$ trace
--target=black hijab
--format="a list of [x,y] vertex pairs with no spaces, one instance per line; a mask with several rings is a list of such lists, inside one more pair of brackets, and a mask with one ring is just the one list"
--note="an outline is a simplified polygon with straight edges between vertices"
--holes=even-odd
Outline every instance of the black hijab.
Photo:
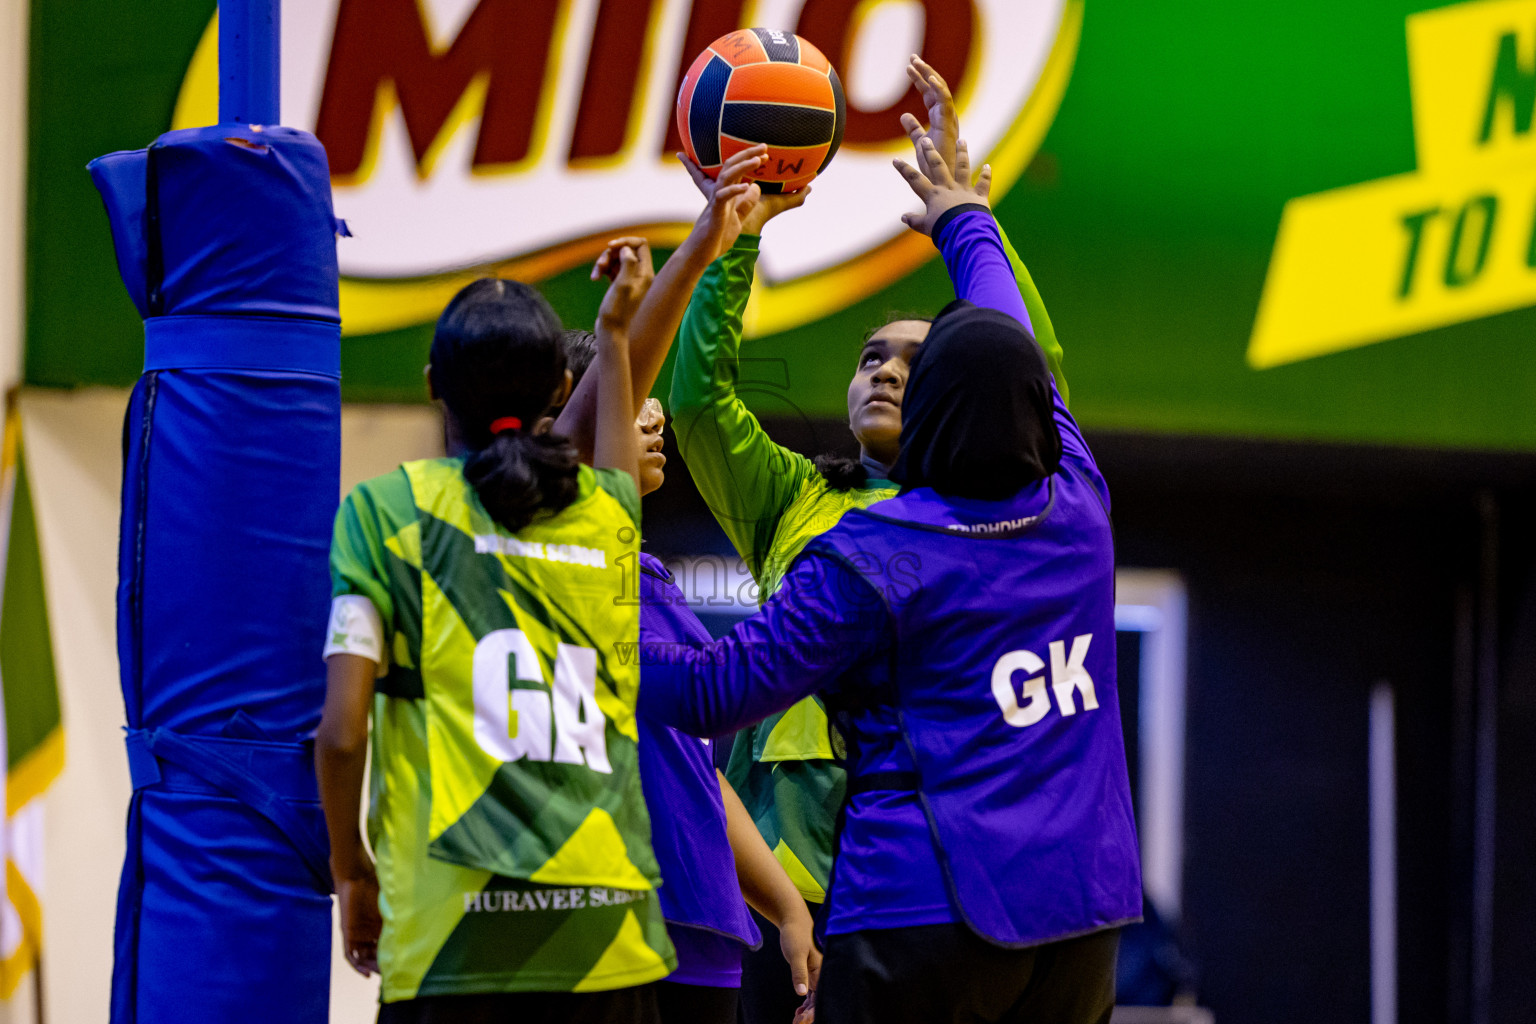
[[1007,499],[1029,484],[1055,473],[1063,450],[1054,417],[1050,370],[1042,351],[1023,324],[1007,314],[961,300],[948,305],[936,320],[914,359],[904,395],[900,451],[890,476],[905,489],[928,486],[947,496],[991,500]]

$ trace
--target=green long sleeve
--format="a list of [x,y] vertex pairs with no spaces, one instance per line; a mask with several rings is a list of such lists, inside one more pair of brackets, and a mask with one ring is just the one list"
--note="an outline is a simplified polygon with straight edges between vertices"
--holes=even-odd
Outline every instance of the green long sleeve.
[[[739,396],[743,313],[748,301],[759,251],[759,237],[746,234],[706,271],[695,291],[680,327],[670,398],[675,437],[697,487],[754,577],[770,591],[807,537],[782,536],[785,512],[807,499],[806,484],[820,476],[809,459],[771,440]],[[1065,401],[1068,391],[1062,368],[1063,351],[1032,277],[1003,232],[1003,242],[1038,338]],[[764,386],[784,388],[791,375],[782,360],[762,360]]]
[[[782,514],[800,492],[807,478],[818,473],[809,459],[772,441],[740,398],[742,318],[749,296],[758,254],[758,237],[743,235],[734,247],[708,268],[695,291],[680,327],[670,398],[674,433],[681,453],[702,496],[758,582]],[[781,387],[787,380],[787,371],[779,360],[770,377]]]
[[999,223],[999,230],[1005,251],[1011,265],[1039,344],[1043,350],[1064,403],[1070,405],[1068,385],[1063,370],[1064,352],[1057,338],[1049,314],[1028,270],[1015,250],[1007,234]]

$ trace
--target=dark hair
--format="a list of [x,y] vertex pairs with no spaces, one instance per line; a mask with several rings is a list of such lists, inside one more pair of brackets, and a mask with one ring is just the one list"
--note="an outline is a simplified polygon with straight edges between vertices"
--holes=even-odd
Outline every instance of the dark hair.
[[563,334],[563,345],[567,360],[567,367],[572,373],[573,387],[579,384],[596,356],[597,344],[596,336],[592,331],[581,329],[564,329]]
[[869,470],[858,458],[829,453],[816,456],[812,461],[815,468],[821,473],[830,489],[842,491],[857,489],[865,486],[869,479]]
[[[858,458],[832,453],[827,453],[814,457],[813,464],[832,489],[842,491],[857,489],[866,486],[869,480],[869,470]],[[905,321],[916,321],[932,324],[933,318],[897,310],[888,310],[883,319],[868,328],[861,339],[861,347],[869,342],[879,331],[892,324]]]
[[[545,299],[534,289],[515,281],[484,277],[463,288],[449,303],[437,323],[431,349],[431,380],[435,393],[443,401],[467,450],[463,472],[492,518],[513,533],[523,528],[541,511],[559,512],[577,498],[578,453],[566,438],[532,432],[563,381],[567,360],[560,321]],[[492,435],[490,427],[493,420],[517,416],[523,426]]]
[[912,321],[926,323],[931,325],[934,321],[933,317],[913,313],[901,310],[887,310],[882,319],[868,328],[861,339],[861,346],[868,343],[878,332],[891,325],[900,322]]

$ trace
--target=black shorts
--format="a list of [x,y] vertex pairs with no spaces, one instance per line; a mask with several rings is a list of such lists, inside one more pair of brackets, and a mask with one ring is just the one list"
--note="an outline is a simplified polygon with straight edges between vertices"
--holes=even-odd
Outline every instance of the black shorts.
[[587,993],[535,992],[428,996],[382,1004],[378,1017],[379,1024],[661,1024],[656,983],[641,986]]
[[[744,1024],[789,1024],[805,998],[796,994],[790,969],[783,956],[778,929],[755,911],[750,912],[762,935],[762,942],[758,949],[746,951],[743,957],[739,1020]],[[807,902],[807,908],[814,918],[820,911],[820,905]]]
[[928,926],[874,930],[828,936],[816,999],[816,1021],[820,1024],[1108,1024],[1113,1009],[1118,928],[1015,951],[992,945],[957,923]]
[[736,1024],[740,989],[733,987],[717,987],[664,981],[657,983],[657,994],[662,1024]]

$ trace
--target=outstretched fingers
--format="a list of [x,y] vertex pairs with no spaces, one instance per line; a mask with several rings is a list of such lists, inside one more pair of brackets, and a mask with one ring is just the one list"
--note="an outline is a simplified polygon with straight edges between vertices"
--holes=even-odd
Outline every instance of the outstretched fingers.
[[931,138],[925,136],[917,145],[917,155],[922,172],[933,185],[940,188],[952,186],[956,177],[951,171]]
[[935,191],[933,183],[916,168],[898,158],[892,161],[893,165],[919,199],[926,203],[927,197]]
[[740,181],[744,175],[757,171],[767,162],[767,145],[758,144],[733,155],[724,162],[714,185],[716,191],[725,186],[733,185]]
[[937,94],[932,85],[926,78],[918,66],[918,58],[914,55],[905,70],[909,80],[918,91],[926,107],[937,100]]
[[916,146],[925,134],[925,129],[915,116],[909,113],[903,113],[900,118],[900,122],[910,141]]
[[[953,104],[953,97],[947,83],[940,74],[919,56],[914,54],[911,58],[911,63],[908,67],[915,69],[925,89],[931,89],[938,100],[946,104]],[[925,95],[925,101],[929,98]]]
[[990,199],[990,190],[992,182],[992,170],[989,164],[983,166],[977,179],[975,187],[977,193],[985,199]]
[[716,183],[706,175],[696,163],[683,152],[678,152],[674,155],[685,168],[694,184],[706,198],[711,198]]
[[954,175],[954,180],[962,186],[971,184],[971,166],[967,143],[961,138],[956,144],[956,153]]

